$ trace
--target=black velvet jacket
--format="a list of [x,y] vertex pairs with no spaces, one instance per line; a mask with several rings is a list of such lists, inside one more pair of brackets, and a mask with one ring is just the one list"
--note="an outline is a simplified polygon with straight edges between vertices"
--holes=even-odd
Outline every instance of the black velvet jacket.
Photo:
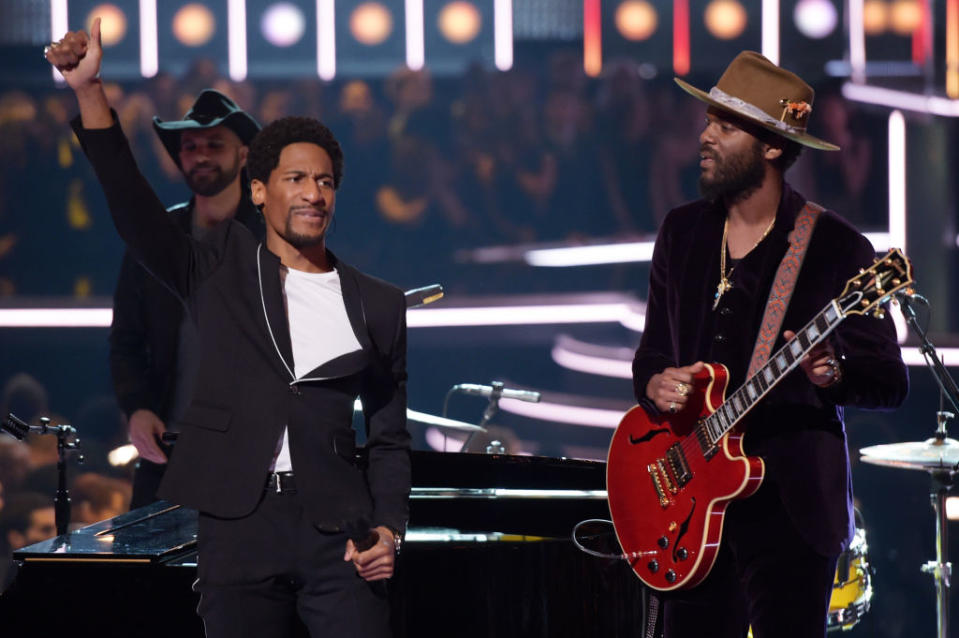
[[[293,355],[280,278],[280,260],[234,219],[217,226],[201,243],[190,238],[173,222],[138,169],[119,125],[103,130],[84,130],[77,117],[72,124],[105,192],[113,220],[133,256],[182,299],[198,329],[200,367],[192,401],[179,423],[180,435],[158,496],[224,518],[242,517],[252,512],[262,497],[268,470],[284,426],[288,427],[292,463],[297,476],[297,496],[311,520],[322,530],[342,530],[360,521],[403,530],[407,522],[410,485],[409,435],[406,426],[406,309],[403,291],[330,257],[340,277],[345,309],[361,349],[327,362],[299,380],[292,377]],[[367,467],[355,463],[352,417],[355,397],[362,397],[367,427]]]
[[[835,555],[845,548],[853,533],[851,477],[843,421],[843,405],[887,410],[899,406],[908,392],[908,377],[896,340],[892,320],[853,315],[844,320],[829,337],[841,359],[843,381],[825,391],[813,386],[800,368],[793,370],[744,419],[746,453],[761,455],[766,463],[766,480],[775,483],[788,512],[803,536],[820,554]],[[673,210],[664,221],[656,242],[651,270],[645,330],[633,362],[634,389],[638,400],[651,410],[656,410],[644,394],[650,377],[667,367],[687,365],[700,361],[724,363],[731,371],[727,396],[744,381],[768,295],[779,264],[788,247],[788,235],[806,199],[785,184],[774,227],[767,238],[735,265],[732,289],[724,294],[715,312],[712,308],[717,284],[725,209],[701,200]],[[835,213],[827,210],[819,216],[782,328],[797,331],[843,291],[846,281],[875,258],[874,248],[862,235]],[[780,335],[773,352],[785,343]]]

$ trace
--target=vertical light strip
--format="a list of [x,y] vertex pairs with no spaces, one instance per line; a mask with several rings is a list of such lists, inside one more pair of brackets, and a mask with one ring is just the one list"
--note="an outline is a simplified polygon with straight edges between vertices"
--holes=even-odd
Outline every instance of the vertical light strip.
[[902,248],[908,250],[906,246],[906,135],[905,120],[901,111],[895,110],[889,115],[888,132],[889,217],[890,246]]
[[865,69],[865,42],[864,19],[864,0],[848,0],[848,19],[850,64],[852,81],[856,83],[864,83],[866,78]]
[[916,4],[921,16],[919,26],[913,31],[912,38],[912,57],[914,64],[926,70],[932,62],[932,10],[929,4],[929,0],[919,0]]
[[497,69],[505,72],[513,66],[513,21],[512,0],[495,0],[494,5],[494,59]]
[[598,76],[602,69],[602,33],[601,0],[583,0],[583,60],[584,70],[587,75],[594,77]]
[[229,74],[232,80],[239,82],[245,79],[247,75],[247,41],[246,0],[229,0],[228,5],[228,58]]
[[691,64],[690,45],[689,0],[674,0],[673,5],[673,67],[676,74],[682,76],[689,73]]
[[424,25],[424,15],[423,0],[405,0],[406,55],[406,62],[408,67],[413,70],[421,70],[425,64]]
[[947,0],[946,9],[946,42],[945,46],[946,66],[946,92],[948,97],[954,99],[959,98],[959,0]]
[[320,78],[326,81],[330,81],[335,77],[336,71],[335,13],[334,0],[317,0],[316,4],[317,48],[317,71]]
[[[54,42],[61,39],[66,34],[69,29],[68,22],[68,5],[67,0],[51,0],[50,6],[51,22],[51,33],[50,41]],[[58,83],[63,83],[64,79],[61,73],[55,67],[51,67],[53,80]]]
[[139,0],[140,42],[140,71],[142,76],[146,78],[154,77],[158,72],[158,24],[156,0]]
[[763,0],[762,5],[762,54],[776,65],[780,64],[780,0]]

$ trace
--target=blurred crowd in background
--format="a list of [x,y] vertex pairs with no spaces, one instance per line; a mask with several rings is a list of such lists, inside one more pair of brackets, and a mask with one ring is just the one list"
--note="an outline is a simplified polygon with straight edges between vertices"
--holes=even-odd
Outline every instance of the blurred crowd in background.
[[[167,206],[186,199],[189,194],[151,127],[151,118],[181,119],[200,90],[211,86],[229,95],[263,124],[288,114],[314,115],[329,124],[345,148],[346,168],[330,245],[341,257],[407,288],[432,282],[443,271],[446,285],[466,292],[490,283],[467,267],[470,248],[543,242],[568,242],[652,235],[668,209],[697,196],[698,139],[704,108],[674,87],[670,74],[657,76],[635,61],[610,61],[598,79],[583,74],[580,51],[558,49],[502,72],[473,67],[459,77],[432,78],[429,72],[399,69],[386,78],[234,83],[218,74],[215,62],[199,58],[182,78],[163,73],[142,82],[108,85],[108,93],[144,174]],[[70,91],[52,88],[44,91],[5,90],[0,93],[0,295],[104,296],[112,294],[122,246],[113,229],[97,182],[79,150],[68,123],[77,109]],[[840,154],[806,154],[788,177],[805,195],[837,210],[865,230],[886,228],[884,116],[865,113],[845,101],[824,81],[816,103],[815,133],[842,146]]]

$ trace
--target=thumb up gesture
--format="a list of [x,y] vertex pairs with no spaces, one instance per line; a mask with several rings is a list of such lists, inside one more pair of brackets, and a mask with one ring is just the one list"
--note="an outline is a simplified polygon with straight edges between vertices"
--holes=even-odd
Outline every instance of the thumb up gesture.
[[81,30],[67,33],[60,41],[52,43],[43,50],[47,60],[60,71],[68,85],[75,90],[79,89],[98,79],[102,56],[100,24],[100,18],[96,18],[92,25],[90,35]]

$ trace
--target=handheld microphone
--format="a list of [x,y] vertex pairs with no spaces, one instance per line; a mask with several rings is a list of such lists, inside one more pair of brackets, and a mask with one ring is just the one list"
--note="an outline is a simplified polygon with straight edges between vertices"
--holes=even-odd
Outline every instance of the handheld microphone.
[[345,527],[348,536],[353,542],[357,552],[362,553],[374,547],[379,541],[379,535],[376,531],[369,527],[369,523],[366,520],[350,521]]
[[457,384],[453,386],[453,390],[462,393],[476,396],[489,397],[495,393],[501,398],[514,399],[527,402],[540,402],[541,398],[541,392],[513,389],[502,387],[502,383],[493,381],[494,385],[466,384]]

